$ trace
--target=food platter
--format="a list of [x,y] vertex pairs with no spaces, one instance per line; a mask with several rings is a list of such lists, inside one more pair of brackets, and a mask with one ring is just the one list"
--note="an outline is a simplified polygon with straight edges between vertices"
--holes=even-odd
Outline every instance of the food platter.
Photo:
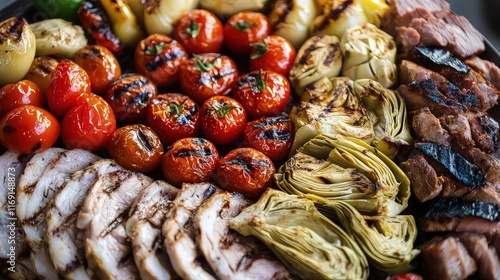
[[[337,205],[335,202],[329,201],[327,199],[321,198],[314,193],[308,196],[308,193],[306,192],[297,191],[297,189],[294,189],[297,186],[287,181],[289,179],[283,179],[286,176],[286,172],[288,172],[286,163],[284,164],[278,169],[279,166],[276,166],[276,176],[273,170],[273,177],[275,181],[273,182],[276,183],[276,187],[281,190],[289,193],[289,194],[300,194],[294,198],[284,198],[284,200],[292,199],[297,199],[295,202],[307,200],[307,203],[310,203],[315,206],[312,207],[317,207],[319,212],[318,213],[324,214],[325,216],[328,216],[329,220],[325,219],[326,221],[322,220],[318,220],[318,224],[322,224],[325,223],[326,227],[331,226],[331,220],[333,223],[338,223],[343,225],[345,231],[346,230],[350,236],[346,236],[345,240],[341,241],[343,243],[348,244],[351,239],[350,238],[354,238],[353,236],[357,236],[358,238],[370,239],[365,237],[370,236],[368,233],[367,235],[363,235],[355,230],[352,230],[362,228],[360,231],[364,234],[366,233],[362,231],[367,229],[369,227],[367,225],[371,223],[376,224],[380,222],[374,217],[373,222],[369,216],[373,215],[375,217],[384,217],[380,218],[380,221],[384,220],[385,218],[393,217],[393,216],[398,218],[394,218],[394,220],[398,220],[397,223],[408,218],[410,222],[408,222],[411,225],[409,226],[410,230],[414,230],[412,233],[415,235],[408,234],[408,236],[412,236],[407,238],[410,239],[414,238],[416,235],[417,230],[413,220],[413,216],[410,215],[415,215],[415,217],[422,217],[422,209],[416,204],[412,204],[414,199],[416,203],[415,197],[411,197],[410,204],[408,205],[408,200],[410,196],[410,184],[412,179],[409,180],[401,169],[405,169],[401,167],[401,169],[397,164],[395,164],[396,160],[400,163],[403,163],[403,158],[410,155],[413,155],[417,153],[410,154],[410,146],[413,149],[413,142],[412,136],[409,136],[410,141],[405,142],[406,144],[402,145],[404,147],[406,144],[412,143],[408,145],[408,151],[405,151],[407,153],[403,155],[399,155],[401,158],[396,159],[388,154],[386,157],[385,152],[390,152],[390,147],[385,147],[387,150],[383,150],[384,146],[375,146],[373,147],[363,142],[365,139],[356,139],[354,137],[348,138],[348,141],[341,137],[337,138],[334,136],[329,135],[326,133],[325,134],[321,133],[318,135],[318,132],[313,140],[310,136],[307,140],[307,144],[302,146],[302,143],[299,146],[301,149],[299,150],[292,149],[292,151],[298,151],[298,153],[313,157],[316,156],[315,160],[319,160],[316,163],[324,163],[324,162],[333,161],[335,164],[336,162],[344,162],[342,157],[343,155],[338,154],[338,155],[333,152],[340,151],[340,150],[344,151],[346,154],[352,153],[354,155],[357,155],[353,157],[359,157],[361,163],[364,162],[363,160],[366,160],[364,157],[376,157],[376,159],[371,158],[368,161],[369,165],[375,166],[379,164],[386,166],[387,164],[389,171],[384,171],[390,173],[389,178],[396,178],[393,180],[391,179],[386,180],[389,181],[392,180],[392,182],[398,191],[397,193],[397,199],[396,196],[391,197],[398,202],[391,201],[392,204],[389,204],[380,207],[380,209],[376,207],[380,206],[369,206],[368,204],[373,203],[374,199],[368,203],[366,201],[360,203],[359,202],[346,202],[347,206],[341,203]],[[44,18],[44,16],[36,12],[31,1],[29,3],[21,3],[21,1],[14,1],[14,3],[6,7],[0,11],[0,21],[4,20],[13,16],[23,17],[28,20],[29,22],[35,22]],[[232,207],[240,207],[241,205],[249,206],[248,208],[244,208],[244,212],[241,213],[250,213],[250,211],[255,210],[255,208],[262,206],[262,204],[267,205],[266,203],[272,204],[272,199],[275,199],[276,201],[280,201],[282,194],[274,193],[274,190],[272,188],[264,187],[269,190],[265,192],[265,195],[262,195],[261,200],[269,199],[269,201],[263,203],[259,200],[259,202],[253,205],[245,201],[242,202],[241,200],[239,204],[240,206],[231,206]],[[485,49],[484,52],[481,52],[480,58],[488,60],[497,65],[500,65],[500,54],[495,48],[485,37]],[[221,222],[216,219],[213,221],[213,223],[208,222],[198,219],[195,222],[200,231],[198,237],[200,240],[197,240],[198,243],[195,245],[198,246],[197,250],[203,251],[203,254],[205,254],[206,258],[208,258],[208,255],[210,255],[210,248],[203,248],[202,238],[208,238],[207,236],[203,236],[200,232],[203,231],[200,229],[201,225],[206,225],[204,227],[215,230],[212,228],[217,222]],[[211,194],[207,196],[212,195],[212,193],[217,193],[213,196],[218,198],[216,198],[225,202],[228,206],[235,201],[238,201],[238,199],[241,199],[239,196],[232,192],[228,194],[212,190],[211,186],[208,186],[208,190],[206,189],[204,191],[209,192]],[[126,55],[120,56],[120,64],[125,66],[124,73],[134,72],[133,59],[134,54],[131,55],[132,52],[131,48],[128,49],[129,53],[125,54]],[[225,156],[225,154],[235,156],[229,152],[231,149],[234,149],[234,146],[240,146],[243,145],[243,139],[240,139],[242,134],[237,139],[237,141],[242,141],[235,144],[234,140],[228,142],[229,144],[221,141],[223,148],[221,149],[221,154]],[[364,268],[360,268],[360,270],[365,269],[366,272],[362,272],[360,274],[357,274],[357,277],[354,278],[364,278],[367,277],[368,267],[376,267],[379,268],[377,265],[380,265],[381,263],[377,263],[376,256],[370,255],[372,259],[369,259],[369,261],[375,262],[374,263],[369,263],[364,259]],[[161,183],[158,183],[155,187],[152,187],[152,189],[156,189],[154,191],[152,190],[153,193],[154,191],[160,191],[162,188],[164,191],[171,192],[170,196],[175,197],[177,195],[178,190],[174,188],[171,189]],[[240,225],[243,229],[245,226],[248,226],[246,230],[247,232],[252,232],[252,228],[250,227],[255,226],[255,223],[253,221],[249,222],[247,221],[248,224],[244,224],[241,220],[242,218],[239,220],[237,218],[234,219],[234,224],[233,221],[230,222],[232,223],[231,230],[240,231],[232,227],[235,224],[237,225],[238,222],[241,223]],[[487,111],[487,112],[494,120],[500,120],[500,105],[496,105]],[[297,111],[293,111],[293,110],[301,110],[296,108],[299,101],[297,101],[297,96],[291,98],[290,102],[284,111],[288,113],[290,112],[290,107],[295,106],[290,114],[298,114]],[[415,246],[415,248],[411,248],[405,252],[408,252],[409,259],[406,259],[407,263],[404,264],[410,267],[410,263],[412,259],[415,258],[419,253]],[[138,178],[136,178],[141,185],[144,184],[144,186],[154,185],[150,181],[152,179],[147,177],[145,174],[144,177],[142,175],[137,175]],[[163,170],[164,177],[163,178],[161,172],[155,173],[149,173],[151,170],[148,171],[142,171],[148,175],[151,175],[153,179],[160,179],[163,180],[164,177],[166,178],[168,176],[164,174],[168,174]],[[384,273],[387,273],[383,275],[391,275],[392,273],[397,273],[398,272],[390,269],[393,269],[392,267],[382,265],[380,267],[381,270]],[[419,232],[418,239],[416,241],[415,245],[421,246],[420,242],[425,243],[423,241],[428,241],[426,236],[427,233],[422,232],[422,234]],[[239,65],[238,66],[243,68],[240,69],[248,70],[249,67],[248,62],[242,59],[242,61],[237,60],[239,59],[237,55],[235,60]],[[431,147],[430,145],[426,146],[422,143],[416,143],[421,145],[417,146],[420,147],[424,153],[429,152],[424,149],[433,150],[437,149],[435,145],[439,145],[435,143],[431,143],[435,145]],[[209,181],[211,182],[217,181],[219,184],[222,182],[219,179],[219,177],[216,178],[217,175],[212,174],[212,177],[207,177],[208,179],[202,180],[198,182],[204,182],[205,183]],[[290,263],[287,263],[289,271],[293,271],[291,273],[299,273],[293,270],[294,264],[297,264],[299,267],[301,264],[300,262],[297,262],[297,259],[291,261],[291,266]],[[103,157],[112,157],[115,158],[107,148],[101,150],[102,148],[99,149],[102,154],[98,154]],[[244,195],[246,197],[251,199],[258,198],[261,193],[254,194],[245,194],[244,192],[237,189],[236,191]],[[365,83],[356,81],[356,85],[358,88],[365,86],[366,88],[371,88],[374,85],[365,81]],[[383,177],[377,173],[376,175],[370,174],[370,176],[375,176],[375,181],[378,182],[375,184],[376,189],[380,187],[382,190],[386,186],[380,187],[381,185],[378,185],[378,183],[383,181],[378,181],[379,179]],[[359,246],[355,244],[353,245],[351,244],[352,247],[351,249],[354,251],[358,250],[357,256],[366,254],[369,255],[366,251],[363,251],[355,246]],[[316,97],[314,96],[314,92],[317,88],[312,86],[308,87],[308,90],[307,94],[311,94],[309,98],[312,100]],[[342,216],[344,213],[340,214],[338,212],[336,213],[332,209],[335,209],[335,207],[339,207],[343,209],[347,213],[352,216]],[[149,200],[153,200],[151,195],[141,193],[141,196],[144,195],[141,199],[148,200],[146,202],[153,203],[154,201],[151,202]],[[88,197],[94,196],[97,197],[94,202],[99,203],[103,201],[101,198],[98,198],[103,196],[99,196],[99,193],[90,193],[94,195],[90,195]],[[82,155],[82,158],[89,157],[89,161],[92,165],[97,160],[91,155],[86,154],[85,156]],[[215,147],[213,149],[208,149],[209,154],[215,154],[216,156],[213,157],[217,159],[217,161],[219,160],[219,155],[216,153]],[[121,181],[122,179],[116,179],[117,178],[109,177],[106,173],[106,176],[99,177],[99,180],[102,177],[106,178],[101,180],[107,180],[111,182],[112,180],[120,180]],[[133,220],[133,212],[126,213],[129,221]],[[356,207],[360,207],[353,210],[350,210],[349,207],[353,207],[348,205],[351,203],[358,205]],[[168,149],[172,149],[169,152],[172,152],[174,150],[175,144],[169,144]],[[360,246],[363,247],[363,250],[370,250],[373,249],[370,245],[363,247],[363,245]],[[467,183],[464,183],[465,185],[472,186],[472,184],[478,183],[469,180]],[[202,211],[205,211],[206,209],[196,211],[199,211],[199,217],[203,216],[203,214],[207,214]],[[226,222],[225,227],[228,231],[230,230],[229,226],[227,224],[229,224],[228,220],[226,220],[224,222]],[[90,252],[103,251],[98,249],[86,248],[86,250],[95,250]],[[257,171],[254,170],[255,173],[266,174],[265,168],[264,171],[261,172],[257,169]],[[451,88],[449,85],[455,86],[453,84],[455,81],[449,82],[447,81],[447,84],[445,84]],[[401,272],[409,271],[409,268],[402,268],[403,266],[401,266]],[[271,160],[267,159],[269,163],[264,163],[271,166],[274,166]],[[376,279],[377,276],[375,273],[370,275],[370,278]],[[350,218],[354,217],[354,223],[351,224],[348,221]],[[173,173],[172,178],[178,179],[176,176],[179,176],[180,173],[177,174]],[[135,212],[138,208],[142,207],[137,204],[133,208]],[[481,178],[477,180],[484,180],[483,177],[473,177],[473,180]],[[177,87],[177,85],[174,88],[176,91],[178,88],[179,90],[183,90],[184,88],[181,89],[181,85]],[[427,156],[432,157],[435,156],[432,154],[433,151],[430,151],[429,154],[426,154]],[[403,104],[404,107],[404,102],[401,101],[391,101],[392,102]],[[395,106],[391,108],[395,108],[394,110],[399,112],[400,108]],[[280,113],[282,113],[286,104],[283,104],[283,107],[280,109]],[[178,180],[180,182],[177,184],[182,185],[182,183],[187,181],[184,181],[181,179]],[[96,242],[96,244],[100,242],[104,242],[103,240],[91,240]],[[87,200],[92,201],[92,198],[87,198],[85,204],[89,208],[87,204]],[[235,178],[231,178],[229,176],[225,180],[230,181]],[[340,78],[338,84],[335,85],[342,85],[342,80]],[[480,118],[475,115],[477,112],[472,110],[474,117]],[[313,275],[316,276],[315,271],[312,272],[312,274],[306,274],[310,276]],[[304,205],[298,205],[303,202],[297,204],[298,206],[296,206],[298,209]],[[411,240],[410,244],[412,247],[415,240]],[[410,84],[409,82],[405,82],[404,86],[408,86]],[[411,133],[401,132],[401,134],[409,135]],[[206,216],[207,221],[209,221],[211,217],[210,216]],[[311,265],[314,265],[314,263],[310,265],[308,272],[311,272]],[[200,62],[200,57],[193,55]],[[212,64],[216,60],[216,58],[209,58],[212,59]],[[62,146],[60,142],[55,145],[60,147]],[[76,154],[79,152],[76,149],[72,150]],[[456,172],[447,170],[452,173],[454,177]],[[144,203],[150,206],[147,207],[153,207],[155,205]],[[238,211],[234,210],[239,213],[243,208],[238,208]],[[271,240],[270,243],[267,243],[267,245],[274,245]],[[283,159],[274,162],[282,163]],[[408,169],[404,170],[405,173],[412,173],[408,171]],[[256,78],[252,76],[255,81],[256,79],[262,79],[260,77]],[[395,251],[394,255],[398,255],[399,252]],[[385,252],[380,254],[385,256],[384,254],[387,253],[387,256],[389,253]],[[373,111],[370,111],[370,113],[375,112],[376,110],[372,108]],[[64,151],[60,153],[71,153],[67,151]],[[406,118],[406,108],[403,109],[405,112],[405,118]],[[32,259],[34,254],[35,250],[32,251]],[[461,162],[463,162],[468,160],[464,160],[460,158]],[[229,162],[235,162],[236,160],[229,160]],[[324,111],[326,114],[329,111],[325,109]],[[128,179],[126,178],[122,180],[127,182]],[[355,240],[361,244],[362,244],[362,241]],[[362,94],[356,93],[358,96],[362,96]],[[314,248],[320,250],[320,246],[315,246],[319,248]],[[286,258],[289,258],[291,253],[288,253],[288,256]],[[146,47],[143,48],[144,52],[146,52]],[[181,102],[181,105],[184,104],[185,100]],[[163,154],[163,150],[159,153],[161,155]],[[472,169],[473,170],[479,169],[479,167],[476,166],[476,169]],[[167,181],[171,183],[169,179],[171,178],[167,178]],[[245,182],[242,181],[239,184],[244,184]],[[129,235],[129,230],[127,229],[127,235]],[[219,260],[219,257],[214,257],[215,259]],[[298,115],[294,115],[294,118],[297,118]],[[444,151],[449,153],[448,150],[452,150],[447,148],[448,150]],[[139,186],[136,181],[136,188]],[[473,106],[481,107],[477,104]],[[157,170],[155,172],[158,171],[158,165],[156,165]],[[211,201],[216,199],[211,197]],[[91,209],[87,209],[87,211],[93,211]],[[127,228],[129,227],[129,223],[127,222]],[[95,248],[100,248],[94,244]],[[302,99],[301,100],[304,101],[304,98],[301,95]],[[227,147],[228,150],[226,151],[224,147]],[[327,157],[324,156],[325,150]],[[69,178],[64,180],[71,181]],[[213,205],[205,206],[208,208]],[[415,272],[420,273],[420,270],[418,270]],[[427,203],[425,207],[430,206]],[[92,226],[100,227],[94,224]],[[191,211],[193,216],[194,210]],[[420,269],[421,263],[418,264]],[[259,76],[261,75],[261,72],[258,73]],[[197,102],[205,102],[203,100]],[[203,150],[206,151],[205,148],[199,150]],[[80,168],[76,170],[80,170],[84,168]],[[228,234],[227,230],[224,234]],[[387,90],[386,88],[380,91]],[[366,104],[368,104],[369,101],[366,101]],[[282,115],[287,115],[288,118],[288,114],[282,114]],[[344,143],[345,140],[349,143]],[[74,172],[74,171],[69,172],[68,174]],[[413,182],[416,179],[413,177]],[[385,181],[382,183],[382,185],[385,184]],[[291,213],[295,214],[294,210]],[[372,236],[377,236],[378,233]],[[431,69],[438,72],[438,70]],[[112,174],[119,174],[115,172]],[[242,214],[239,216],[246,216]],[[361,168],[355,167],[354,169],[358,168],[361,169]],[[259,213],[256,212],[258,217]],[[139,223],[137,220],[134,222]],[[89,240],[92,238],[87,237]],[[267,42],[265,43],[267,48]],[[362,97],[359,97],[360,101]],[[412,111],[412,113],[418,110]],[[484,130],[488,130],[485,127]],[[300,157],[297,157],[297,159],[300,159]],[[349,200],[350,197],[345,200]],[[391,207],[395,208],[391,210]],[[328,213],[330,216],[324,213]],[[361,213],[366,216],[362,216]],[[464,215],[470,215],[465,213]],[[283,262],[287,262],[289,259]],[[314,217],[311,216],[312,220]],[[335,233],[334,236],[338,235]],[[268,76],[266,75],[266,80]],[[232,107],[237,107],[236,105]],[[471,108],[476,108],[472,106]],[[466,112],[468,108],[465,109]],[[204,110],[204,112],[209,112]],[[486,119],[489,120],[487,116]],[[173,183],[173,185],[178,186]],[[92,190],[97,192],[97,190]],[[113,190],[110,191],[111,194]],[[370,222],[365,222],[365,220]],[[254,235],[259,235],[254,233]],[[46,237],[47,239],[51,237]],[[384,249],[379,251],[384,251]],[[129,264],[124,264],[124,266]],[[492,84],[489,84],[490,87]],[[463,90],[465,87],[462,87]],[[480,103],[476,100],[477,103]],[[366,156],[367,153],[369,156]],[[289,159],[292,155],[289,156]],[[389,186],[391,183],[388,183]],[[332,248],[333,251],[335,248]],[[376,255],[378,252],[377,252],[374,255]],[[360,261],[361,264],[363,261]],[[361,104],[365,101],[361,102]],[[367,109],[369,105],[367,105]],[[205,134],[202,135],[207,136]],[[107,147],[111,147],[111,145]],[[437,148],[442,149],[440,147]],[[133,170],[132,168],[128,168]],[[4,177],[8,175],[4,175]],[[269,179],[267,179],[269,183]],[[234,191],[234,189],[230,191]],[[369,201],[369,199],[365,199]],[[261,209],[261,211],[265,211]],[[309,211],[309,215],[311,212]],[[303,214],[307,216],[307,214]],[[138,219],[140,218],[134,217]],[[32,245],[29,246],[34,247]],[[316,96],[317,98],[319,95]],[[350,163],[346,164],[349,165]],[[352,165],[348,166],[351,167]],[[458,177],[460,174],[457,175]],[[250,204],[251,206],[247,205]],[[134,221],[130,222],[133,223]],[[189,222],[192,223],[193,221]],[[450,11],[447,11],[449,13]],[[126,68],[129,67],[129,69]],[[445,77],[448,78],[448,76]],[[341,88],[341,86],[338,87]],[[386,87],[389,88],[389,86]],[[305,96],[308,97],[308,95]],[[149,108],[154,106],[151,106]],[[421,137],[420,135],[418,137]],[[406,139],[403,140],[406,141]],[[457,154],[458,152],[455,152]],[[272,158],[269,156],[269,158]],[[364,158],[361,160],[361,158]],[[359,164],[361,166],[362,164]],[[367,171],[367,173],[370,173]],[[481,176],[484,176],[481,174]],[[250,210],[252,208],[253,210]],[[222,212],[222,209],[220,213]],[[408,221],[405,221],[403,223]],[[249,226],[251,224],[252,226]],[[260,240],[263,241],[263,239]],[[304,275],[301,275],[303,277]]]

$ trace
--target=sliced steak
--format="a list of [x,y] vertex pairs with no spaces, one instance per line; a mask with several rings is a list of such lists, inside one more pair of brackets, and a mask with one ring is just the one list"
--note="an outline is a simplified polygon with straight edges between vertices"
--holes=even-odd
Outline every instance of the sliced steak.
[[480,58],[476,56],[466,60],[465,63],[471,68],[477,72],[483,77],[487,80],[491,82],[495,87],[500,88],[500,69],[497,65],[492,62]]
[[499,138],[499,125],[497,121],[487,115],[480,115],[478,116],[473,116],[468,119],[470,125],[472,136],[476,144],[476,146],[484,152],[488,154],[495,153],[493,152],[497,151],[500,145]]
[[500,279],[500,262],[496,250],[488,245],[488,242],[485,236],[481,234],[466,232],[462,232],[453,234],[454,237],[457,237],[467,250],[469,254],[476,262],[478,270],[478,275],[480,279]]
[[209,268],[204,259],[197,249],[195,238],[195,230],[193,226],[193,217],[197,210],[203,202],[212,196],[217,189],[217,187],[209,183],[200,183],[198,184],[184,184],[181,190],[174,201],[171,209],[167,215],[167,218],[162,227],[162,233],[165,239],[163,248],[167,252],[173,267],[177,274],[184,279],[202,280],[207,279],[216,279],[210,272]]
[[398,68],[399,70],[400,82],[403,84],[409,84],[414,81],[418,81],[425,80],[429,79],[434,81],[438,84],[448,83],[448,80],[441,75],[422,66],[421,66],[414,62],[405,59],[401,61]]
[[444,115],[439,118],[440,123],[444,127],[451,137],[454,148],[458,150],[465,150],[475,146],[475,142],[472,138],[472,134],[469,122],[466,116],[462,115]]
[[97,181],[99,177],[116,170],[121,169],[115,162],[107,159],[101,159],[83,170],[75,172],[65,182],[60,191],[56,194],[47,208],[47,216],[46,214],[47,227],[45,238],[51,258],[55,268],[59,274],[67,279],[91,279],[86,270],[86,260],[82,245],[82,233],[76,226],[76,221],[80,210],[91,186]]
[[139,277],[132,255],[132,249],[125,230],[125,224],[131,206],[134,200],[143,188],[152,183],[152,179],[144,175],[125,170],[117,170],[100,177],[91,188],[86,197],[77,221],[77,227],[85,232],[85,254],[89,267],[88,272],[91,277],[96,277],[100,279],[135,279]]
[[131,240],[135,263],[138,269],[139,273],[141,279],[146,280],[161,279],[165,280],[178,278],[170,263],[168,256],[163,250],[163,239],[161,235],[161,228],[172,205],[172,202],[180,190],[163,181],[155,181],[140,192],[136,199],[129,213],[129,217],[126,224],[127,235]]
[[194,218],[194,226],[198,235],[199,248],[215,273],[218,279],[292,279],[291,275],[286,268],[273,254],[268,248],[257,239],[253,237],[245,237],[234,231],[229,228],[229,222],[241,212],[241,210],[251,203],[238,194],[233,194],[223,191],[218,191],[201,205]]
[[438,176],[434,169],[427,161],[422,153],[412,153],[408,159],[400,164],[401,169],[403,170],[411,182],[411,189],[416,198],[421,202],[428,201],[439,196],[443,188],[443,182],[444,180],[442,176]]
[[411,126],[419,142],[433,142],[445,147],[451,147],[451,138],[447,131],[442,127],[440,122],[438,118],[433,115],[427,107],[425,107],[412,112],[411,113]]
[[470,255],[462,243],[456,237],[447,237],[443,239],[439,237],[435,237],[424,244],[421,249],[425,268],[429,279],[443,280],[460,279],[465,279],[476,272],[477,268],[476,262]]

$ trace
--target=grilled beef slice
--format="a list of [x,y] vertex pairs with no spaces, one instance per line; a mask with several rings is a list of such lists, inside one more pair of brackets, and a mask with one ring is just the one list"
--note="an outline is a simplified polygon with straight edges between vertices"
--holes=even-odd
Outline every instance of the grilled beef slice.
[[422,245],[422,252],[424,265],[429,279],[437,279],[441,280],[450,279],[465,279],[476,272],[477,268],[475,260],[471,257],[462,243],[456,237],[448,237],[443,239],[440,237],[436,237]]
[[412,153],[409,158],[409,159],[401,163],[400,166],[412,183],[411,188],[412,192],[420,202],[425,202],[439,196],[443,188],[443,182],[444,180],[442,176],[438,176],[434,169],[427,161],[422,153]]
[[433,115],[427,107],[425,107],[412,112],[411,113],[411,126],[413,130],[414,134],[419,142],[433,142],[445,147],[451,147],[451,138],[447,131],[442,127],[439,119]]
[[491,82],[495,87],[500,88],[500,69],[497,65],[492,62],[480,58],[478,56],[465,60],[465,64],[477,72],[483,77],[487,80]]
[[478,116],[473,116],[469,118],[469,122],[471,130],[472,136],[478,148],[485,152],[489,154],[497,151],[500,144],[499,141],[499,124],[493,119],[487,115],[480,115]]

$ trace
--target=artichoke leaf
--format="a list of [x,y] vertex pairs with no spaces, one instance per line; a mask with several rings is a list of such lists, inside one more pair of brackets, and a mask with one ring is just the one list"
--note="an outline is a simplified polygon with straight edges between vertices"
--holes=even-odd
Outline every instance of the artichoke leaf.
[[413,269],[411,262],[421,252],[413,247],[417,236],[417,229],[414,217],[410,215],[388,216],[362,216],[354,207],[343,201],[333,201],[312,195],[306,195],[306,197],[312,199],[317,204],[318,210],[338,224],[359,244],[368,259],[369,263],[380,273],[391,274],[405,273]]
[[343,230],[318,211],[311,200],[292,195],[276,190],[268,189],[256,203],[246,208],[230,222],[230,227],[245,236],[252,235],[258,238],[270,248],[275,254],[294,274],[303,279],[367,279],[369,272],[368,262],[359,245]]
[[333,35],[340,38],[347,29],[360,24],[368,23],[368,20],[359,1],[345,0],[331,0],[324,3],[322,12],[314,19],[312,26],[312,35],[323,34]]

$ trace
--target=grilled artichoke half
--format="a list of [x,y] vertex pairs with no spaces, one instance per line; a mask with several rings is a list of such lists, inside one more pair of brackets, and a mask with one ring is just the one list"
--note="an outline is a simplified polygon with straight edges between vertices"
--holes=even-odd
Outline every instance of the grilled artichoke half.
[[298,96],[302,96],[307,86],[326,76],[329,78],[338,76],[341,70],[343,57],[340,49],[339,40],[336,36],[323,34],[319,35],[313,36],[306,40],[298,52],[289,74],[289,79],[292,86]]
[[362,101],[365,108],[373,125],[375,137],[371,145],[390,158],[394,158],[398,152],[401,145],[409,145],[413,143],[413,139],[410,132],[408,121],[406,108],[404,100],[398,91],[386,89],[379,83],[373,80],[367,79],[362,79],[354,81],[354,91]]
[[358,0],[331,0],[324,3],[322,12],[314,19],[311,32],[313,35],[322,34],[334,35],[340,38],[346,30],[359,24],[369,23],[362,6]]
[[391,36],[372,24],[368,24],[357,25],[350,28],[345,32],[341,38],[340,44],[341,50],[344,56],[344,63],[342,69],[342,75],[349,77],[354,80],[368,78],[380,82],[384,87],[389,88],[395,85],[398,79],[397,72],[397,67],[395,63],[397,48],[392,36]]
[[269,247],[291,272],[303,279],[367,279],[369,272],[368,262],[359,245],[343,230],[319,212],[311,200],[288,194],[269,188],[261,197],[258,202],[246,208],[235,218],[230,223],[230,227],[245,236],[252,235],[258,238]]
[[386,216],[362,216],[354,207],[343,201],[333,201],[311,195],[306,195],[306,197],[312,199],[316,204],[318,210],[334,222],[338,224],[358,243],[365,254],[370,264],[381,274],[395,274],[408,272],[413,269],[411,261],[421,252],[413,247],[418,233],[414,217],[410,215]]
[[369,143],[373,141],[375,135],[372,124],[365,110],[353,89],[354,82],[348,78],[340,77],[329,78],[323,77],[308,87],[302,96],[300,102],[291,109],[290,116],[294,123],[296,131],[294,141],[291,152],[293,154],[304,144],[313,137],[321,133],[326,133],[344,136],[350,136],[355,137]]
[[299,149],[298,153],[293,156],[279,168],[275,175],[275,181],[278,188],[288,193],[298,195],[311,194],[319,196],[329,200],[343,200],[351,205],[363,214],[392,216],[400,214],[407,206],[410,193],[409,180],[402,170],[390,159],[361,140],[351,137],[334,136],[327,134],[319,134]]

